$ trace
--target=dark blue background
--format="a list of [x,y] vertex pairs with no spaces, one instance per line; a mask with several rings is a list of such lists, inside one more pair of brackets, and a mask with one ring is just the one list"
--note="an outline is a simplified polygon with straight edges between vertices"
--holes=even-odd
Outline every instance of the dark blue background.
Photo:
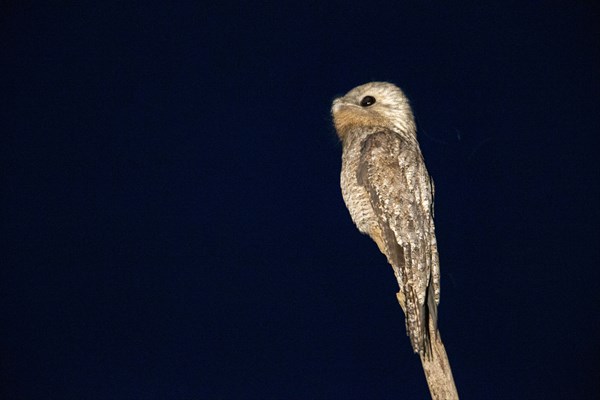
[[339,192],[340,148],[328,114],[332,98],[370,80],[389,80],[401,86],[413,102],[423,152],[436,185],[436,220],[442,271],[442,297],[439,323],[462,399],[588,399],[600,390],[599,243],[599,174],[597,136],[600,132],[600,12],[592,2],[505,2],[501,4],[417,2],[407,5],[366,2],[306,2],[302,5],[244,2],[209,5],[184,2],[64,3],[44,7],[30,2],[3,3],[0,22],[1,86],[1,197],[0,396],[4,399],[192,399],[427,398],[427,388],[418,358],[410,350],[391,269],[373,243],[354,228]]

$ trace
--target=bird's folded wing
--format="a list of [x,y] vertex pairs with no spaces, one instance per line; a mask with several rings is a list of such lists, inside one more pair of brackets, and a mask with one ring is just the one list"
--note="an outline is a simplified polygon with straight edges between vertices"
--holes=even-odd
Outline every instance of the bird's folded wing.
[[434,319],[437,315],[435,296],[435,291],[431,279],[432,267],[437,269],[437,249],[435,249],[435,264],[432,255],[436,237],[433,231],[431,183],[418,146],[415,142],[408,142],[391,130],[383,130],[369,136],[363,144],[357,174],[358,183],[364,187],[369,194],[371,202],[379,223],[386,249],[386,256],[399,277],[400,293],[405,297],[405,306],[407,330],[414,350],[419,353],[428,347],[429,331],[426,326],[429,313]]

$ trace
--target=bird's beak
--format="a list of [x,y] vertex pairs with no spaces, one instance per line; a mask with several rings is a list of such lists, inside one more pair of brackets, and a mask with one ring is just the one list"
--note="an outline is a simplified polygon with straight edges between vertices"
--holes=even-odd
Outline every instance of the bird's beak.
[[336,98],[333,102],[332,108],[331,110],[332,114],[334,114],[336,113],[342,108],[343,104],[342,98]]

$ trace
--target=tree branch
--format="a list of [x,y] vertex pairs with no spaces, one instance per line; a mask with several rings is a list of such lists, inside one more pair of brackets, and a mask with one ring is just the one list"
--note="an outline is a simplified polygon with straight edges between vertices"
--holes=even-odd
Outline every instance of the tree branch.
[[[429,326],[431,342],[431,349],[429,353],[420,355],[423,368],[429,388],[431,396],[433,400],[454,400],[459,398],[453,377],[449,361],[441,337],[439,330],[434,327],[436,326],[430,315],[429,320]],[[398,302],[404,310],[403,300],[400,291],[397,295]]]

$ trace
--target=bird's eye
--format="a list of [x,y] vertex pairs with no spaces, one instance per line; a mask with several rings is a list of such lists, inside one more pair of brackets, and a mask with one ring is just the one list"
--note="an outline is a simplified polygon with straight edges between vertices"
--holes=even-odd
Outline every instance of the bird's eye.
[[376,99],[374,97],[370,96],[366,96],[361,100],[360,105],[363,107],[368,107],[375,103],[376,101]]

